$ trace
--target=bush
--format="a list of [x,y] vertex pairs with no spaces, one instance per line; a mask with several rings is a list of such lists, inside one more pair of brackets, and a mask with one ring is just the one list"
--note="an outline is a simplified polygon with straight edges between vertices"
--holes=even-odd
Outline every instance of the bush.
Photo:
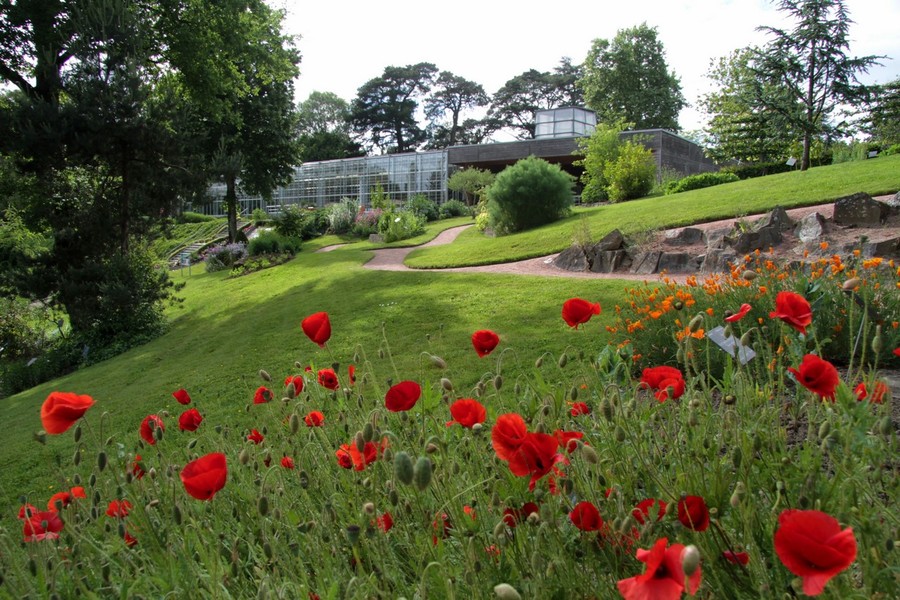
[[425,230],[425,219],[409,211],[393,211],[383,213],[379,220],[379,232],[387,243],[411,238],[424,232]]
[[249,242],[248,249],[249,256],[257,256],[265,254],[279,254],[283,253],[293,255],[300,251],[301,247],[301,239],[294,237],[287,237],[273,231],[264,231]]
[[379,221],[383,211],[380,209],[370,209],[357,214],[352,231],[353,235],[360,237],[366,238],[370,235],[378,233]]
[[533,228],[555,221],[568,214],[572,203],[573,178],[556,166],[534,156],[521,160],[501,172],[487,191],[488,201],[487,209],[491,216],[491,227],[500,235]]
[[268,212],[260,208],[257,208],[252,211],[252,220],[256,225],[260,225],[269,221],[271,217]]
[[724,167],[719,171],[722,173],[733,173],[741,180],[780,173],[789,172],[795,169],[795,167],[789,166],[783,161],[775,162],[758,163],[736,166],[728,166]]
[[14,360],[38,355],[48,343],[47,330],[51,322],[51,311],[45,307],[31,304],[27,299],[18,298],[0,298],[0,360]]
[[438,220],[439,214],[437,205],[426,196],[422,194],[418,194],[411,197],[406,206],[406,209],[429,222]]
[[464,216],[471,216],[471,210],[462,202],[458,200],[449,200],[441,205],[439,210],[440,218],[443,219]]
[[247,246],[242,243],[235,243],[231,244],[214,246],[207,251],[204,259],[207,272],[214,272],[229,269],[234,265],[234,263],[247,257]]
[[665,194],[673,194],[691,190],[704,188],[722,184],[736,182],[740,180],[738,176],[731,172],[709,172],[688,176],[676,181],[669,182],[665,189]]
[[64,375],[77,369],[82,360],[84,347],[73,339],[60,340],[55,346],[48,349],[34,360],[24,358],[0,363],[0,399],[11,395]]
[[282,212],[272,218],[272,223],[276,232],[287,238],[297,238],[301,240],[308,240],[321,236],[329,227],[328,215],[325,209],[317,209],[313,211],[306,211],[296,205],[282,206]]
[[490,213],[486,212],[480,212],[475,218],[475,226],[479,231],[483,232],[487,230],[490,224]]
[[619,148],[618,156],[605,168],[605,175],[609,183],[607,190],[610,202],[618,202],[643,197],[651,191],[655,182],[656,167],[650,150],[641,144],[626,140]]
[[179,216],[178,220],[183,223],[199,223],[216,220],[217,218],[213,216],[208,215],[204,215],[199,213],[189,211],[185,211]]
[[327,212],[330,232],[339,235],[349,233],[352,229],[357,215],[359,211],[359,206],[356,201],[348,198],[343,198],[340,202],[332,204],[327,207]]
[[887,156],[891,155],[900,154],[900,143],[890,146],[881,152],[881,154]]

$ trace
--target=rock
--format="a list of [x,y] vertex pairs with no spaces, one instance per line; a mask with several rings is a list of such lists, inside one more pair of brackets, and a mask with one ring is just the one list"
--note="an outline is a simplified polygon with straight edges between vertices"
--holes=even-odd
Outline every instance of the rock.
[[782,236],[778,229],[774,227],[764,227],[756,230],[739,233],[733,236],[725,236],[725,243],[733,248],[736,252],[744,254],[758,249],[760,250],[767,249],[778,244],[782,241]]
[[725,246],[724,238],[731,233],[732,229],[730,228],[718,228],[720,229],[709,230],[705,232],[708,250],[723,249]]
[[729,271],[731,264],[737,261],[737,255],[733,252],[720,249],[711,249],[704,255],[698,258],[702,259],[700,267],[700,272],[707,273]]
[[681,273],[695,271],[696,267],[694,262],[695,258],[691,254],[685,253],[661,253],[657,266],[657,272],[665,271],[669,273]]
[[584,250],[581,246],[574,245],[560,253],[553,261],[554,266],[563,270],[578,272],[586,272],[589,268],[590,264]]
[[591,246],[598,251],[605,251],[618,250],[622,248],[625,242],[623,234],[617,229],[615,229],[599,241]]
[[862,243],[862,255],[867,258],[871,258],[876,256],[885,257],[892,257],[897,255],[900,250],[900,236],[896,236],[878,241],[873,240]]
[[668,245],[679,246],[685,246],[699,244],[704,242],[704,232],[700,229],[692,227],[686,227],[679,230],[666,231],[663,242]]
[[612,273],[621,266],[628,253],[623,249],[618,250],[605,251],[597,253],[596,258],[590,262],[590,271],[597,273]]
[[632,273],[637,274],[648,275],[656,273],[661,253],[657,251],[650,252],[640,253],[634,257],[630,271]]
[[766,227],[772,227],[776,229],[780,232],[790,231],[795,225],[794,221],[791,219],[783,208],[779,206],[775,208],[755,223],[755,229],[760,229]]
[[824,233],[825,219],[819,212],[814,212],[805,216],[798,222],[794,233],[801,242],[810,242],[819,239]]
[[890,197],[885,200],[880,201],[890,207],[894,212],[900,211],[900,192],[897,192],[896,194]]
[[369,237],[369,242],[371,243],[375,243],[379,244],[384,242],[384,241],[383,237],[379,234],[370,234]]
[[862,192],[835,200],[833,219],[834,223],[842,225],[868,227],[876,227],[881,225],[887,218],[890,210],[889,206],[873,199],[870,195]]

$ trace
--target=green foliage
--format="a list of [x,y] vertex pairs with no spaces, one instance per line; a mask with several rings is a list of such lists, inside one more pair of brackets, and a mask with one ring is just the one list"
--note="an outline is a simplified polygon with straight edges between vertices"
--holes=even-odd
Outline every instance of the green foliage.
[[477,230],[483,232],[487,230],[490,225],[491,218],[489,212],[485,211],[478,213],[475,218],[475,226]]
[[329,228],[328,209],[318,209],[311,211],[305,210],[297,205],[284,205],[280,213],[272,217],[272,223],[276,232],[287,238],[298,238],[302,240],[308,240],[321,236]]
[[569,213],[572,202],[573,179],[557,165],[552,165],[546,161],[532,156],[521,160],[501,172],[487,191],[488,202],[487,208],[491,218],[491,226],[498,235],[504,235],[544,225],[560,219]]
[[246,258],[248,254],[246,244],[237,242],[224,245],[216,245],[206,250],[204,260],[207,272],[216,272],[225,270],[229,270],[238,262]]
[[207,215],[200,213],[188,211],[184,211],[178,216],[177,221],[181,223],[187,223],[192,224],[210,222],[219,220],[218,218],[213,216]]
[[888,156],[900,154],[900,143],[891,146],[885,149],[881,153],[881,155]]
[[864,129],[871,137],[872,141],[887,146],[900,144],[900,77],[884,85],[875,87],[875,97],[864,124]]
[[301,240],[296,237],[286,237],[275,231],[264,231],[250,241],[247,249],[250,256],[257,256],[265,254],[284,254],[294,255],[301,250]]
[[49,343],[48,335],[54,314],[47,306],[33,304],[24,298],[12,297],[1,297],[0,303],[0,361],[10,361],[38,355]]
[[451,199],[441,204],[439,210],[440,218],[442,219],[465,216],[471,216],[471,209],[465,204],[459,200]]
[[494,174],[488,170],[469,167],[454,172],[448,179],[447,185],[449,190],[456,192],[463,192],[467,205],[471,206],[478,203],[483,193],[493,182],[495,178]]
[[423,218],[427,221],[436,221],[440,217],[437,204],[431,200],[426,196],[422,194],[418,194],[410,198],[405,208],[418,216]]
[[682,94],[679,78],[669,71],[665,58],[665,51],[658,37],[657,29],[644,23],[639,26],[617,31],[614,40],[595,39],[584,63],[584,72],[577,85],[583,90],[587,106],[598,112],[598,121],[610,122],[620,120],[631,122],[637,129],[660,128],[679,131],[678,114],[687,104]]
[[409,211],[402,210],[398,211],[384,212],[379,219],[378,229],[384,240],[387,243],[408,239],[420,234],[425,230],[426,219]]
[[270,217],[269,213],[265,210],[261,208],[255,208],[251,214],[251,219],[255,225],[260,225],[269,221]]
[[734,173],[740,180],[771,175],[779,173],[786,173],[795,170],[795,168],[786,164],[783,160],[778,162],[747,164],[749,165],[731,165],[723,167],[719,173]]
[[16,360],[0,362],[0,398],[4,398],[65,375],[75,370],[84,360],[84,348],[74,339],[69,338],[60,340],[55,344],[43,350],[34,360],[24,357]]
[[353,227],[359,208],[357,201],[349,198],[344,198],[339,202],[331,204],[327,208],[327,212],[330,232],[339,235],[349,233]]
[[672,194],[739,181],[740,179],[734,172],[708,172],[685,177],[678,180],[669,182],[664,191],[665,194]]
[[849,143],[843,142],[837,142],[830,147],[832,158],[831,163],[836,164],[853,161],[865,160],[868,158],[868,154],[870,147],[868,143],[853,140]]
[[429,96],[425,102],[425,114],[430,123],[429,130],[431,141],[429,148],[438,148],[454,146],[460,142],[460,138],[465,128],[461,117],[462,111],[487,105],[489,98],[481,85],[447,71],[441,71]]
[[623,143],[620,148],[616,160],[609,164],[605,171],[605,175],[609,182],[608,190],[609,200],[615,202],[630,200],[647,195],[653,188],[656,178],[656,168],[651,151],[639,143],[630,140]]

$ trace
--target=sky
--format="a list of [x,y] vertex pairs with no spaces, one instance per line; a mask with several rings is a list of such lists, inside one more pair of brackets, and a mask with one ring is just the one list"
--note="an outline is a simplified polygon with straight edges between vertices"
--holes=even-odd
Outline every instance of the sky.
[[[681,80],[682,92],[690,105],[711,88],[706,75],[711,60],[743,47],[767,42],[766,34],[755,30],[759,26],[790,27],[790,22],[768,0],[633,0],[622,2],[570,0],[563,2],[543,2],[496,0],[457,0],[434,2],[403,0],[298,2],[289,0],[269,0],[272,5],[286,10],[285,33],[298,36],[296,44],[302,56],[296,90],[298,103],[314,91],[331,91],[350,103],[363,83],[382,74],[385,67],[428,62],[480,84],[492,95],[509,79],[528,70],[551,71],[565,55],[575,63],[583,62],[594,39],[612,39],[619,30],[646,23],[658,29],[658,38],[665,48],[668,67]],[[889,57],[860,79],[865,83],[884,83],[900,77],[900,0],[845,0],[852,20],[850,56],[881,55]],[[702,128],[706,118],[694,106],[682,110],[678,120],[684,132]]]

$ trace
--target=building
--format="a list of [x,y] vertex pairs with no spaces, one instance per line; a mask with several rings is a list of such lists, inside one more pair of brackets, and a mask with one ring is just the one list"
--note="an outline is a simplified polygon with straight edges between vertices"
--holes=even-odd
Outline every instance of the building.
[[[447,180],[454,170],[469,167],[487,169],[497,172],[523,158],[533,155],[558,165],[575,176],[580,175],[582,169],[573,163],[580,158],[577,152],[577,138],[592,134],[596,124],[596,114],[583,108],[566,107],[537,112],[534,139],[501,143],[456,146],[440,150],[354,158],[307,163],[294,168],[293,182],[275,191],[268,202],[258,196],[238,195],[242,213],[248,215],[257,208],[276,214],[285,206],[321,207],[350,197],[367,206],[371,192],[379,186],[394,200],[403,201],[422,194],[440,205],[452,196],[447,187]],[[702,149],[691,141],[665,130],[652,129],[622,132],[622,138],[637,138],[652,151],[659,173],[667,169],[686,175],[718,170],[717,166],[703,155]],[[224,215],[224,183],[210,186],[211,203],[198,208],[206,214]]]

